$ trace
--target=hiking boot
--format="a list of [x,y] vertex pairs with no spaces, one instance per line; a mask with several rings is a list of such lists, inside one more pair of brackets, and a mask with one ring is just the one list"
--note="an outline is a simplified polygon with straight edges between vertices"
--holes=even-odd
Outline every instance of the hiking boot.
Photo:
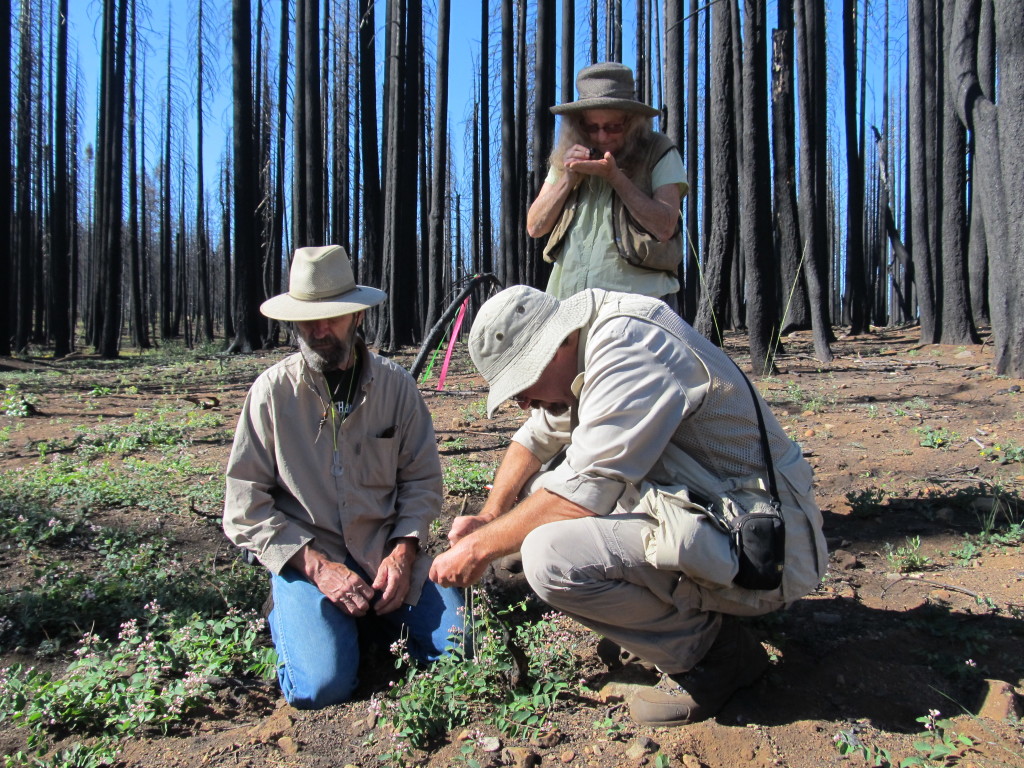
[[724,616],[719,633],[705,657],[692,669],[687,672],[664,676],[657,686],[636,691],[630,702],[630,713],[633,720],[641,724],[656,726],[684,725],[706,719],[716,714],[736,690],[751,685],[763,674],[769,663],[768,653],[734,617]]

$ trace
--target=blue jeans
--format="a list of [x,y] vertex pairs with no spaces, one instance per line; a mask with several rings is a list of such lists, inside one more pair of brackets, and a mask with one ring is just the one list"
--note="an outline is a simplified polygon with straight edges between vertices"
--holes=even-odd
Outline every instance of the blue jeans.
[[[359,630],[378,641],[393,642],[404,627],[407,633],[409,654],[419,662],[431,662],[451,651],[452,642],[448,638],[455,633],[461,637],[464,625],[464,604],[461,591],[426,582],[416,606],[405,604],[398,610],[380,617],[373,614],[358,618],[343,613],[310,582],[296,570],[287,567],[278,575],[271,575],[273,607],[268,619],[278,660],[278,678],[285,700],[299,709],[315,709],[348,700],[358,684],[359,648]],[[370,581],[352,561],[348,566]]]

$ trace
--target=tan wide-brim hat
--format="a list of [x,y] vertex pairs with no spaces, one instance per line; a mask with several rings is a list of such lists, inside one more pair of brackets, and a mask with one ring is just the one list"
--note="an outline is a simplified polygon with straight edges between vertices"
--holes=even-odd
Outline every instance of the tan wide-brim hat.
[[632,70],[623,64],[612,62],[604,62],[591,65],[579,71],[576,78],[578,100],[550,107],[550,111],[555,114],[563,114],[595,109],[612,109],[635,113],[650,117],[660,114],[658,110],[636,99],[634,80]]
[[574,331],[584,326],[591,318],[594,302],[592,292],[585,291],[560,301],[553,296],[528,286],[518,285],[501,291],[482,305],[470,332],[469,347],[474,364],[488,383],[487,411],[489,418],[501,404],[536,383],[553,359],[561,343]]
[[361,311],[379,304],[386,299],[387,293],[376,288],[356,284],[350,261],[344,248],[337,245],[296,249],[290,270],[288,292],[268,299],[260,307],[261,314],[273,319],[292,322],[328,319]]

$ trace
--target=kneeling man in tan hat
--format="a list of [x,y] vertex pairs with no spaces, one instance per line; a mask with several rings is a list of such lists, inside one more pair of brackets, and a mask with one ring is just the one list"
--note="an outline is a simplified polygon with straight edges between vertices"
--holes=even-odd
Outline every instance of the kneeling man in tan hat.
[[[768,665],[767,653],[734,617],[766,614],[815,590],[826,569],[826,551],[809,466],[737,365],[658,299],[591,289],[562,300],[523,285],[502,291],[483,305],[471,331],[470,350],[475,364],[489,384],[489,414],[509,398],[532,413],[510,445],[485,506],[478,515],[456,518],[448,537],[454,546],[434,561],[430,578],[445,586],[474,584],[493,559],[521,550],[525,575],[539,597],[665,673],[657,687],[641,689],[629,703],[634,720],[655,725],[685,724],[714,715],[734,691],[755,681]],[[549,471],[539,471],[564,448],[564,460]]]
[[392,362],[370,353],[358,332],[366,309],[382,302],[387,294],[375,288],[356,285],[347,255],[341,246],[297,249],[291,268],[288,292],[265,301],[260,312],[271,318],[293,323],[300,350],[274,365],[256,379],[242,408],[227,469],[224,530],[233,543],[248,550],[270,571],[273,607],[268,618],[278,658],[278,678],[286,700],[298,708],[317,708],[349,699],[358,682],[360,635],[380,637],[389,643],[404,633],[413,658],[431,661],[450,650],[450,637],[462,634],[464,605],[459,592],[428,581],[430,559],[419,550],[442,506],[442,478],[431,417],[410,374]]

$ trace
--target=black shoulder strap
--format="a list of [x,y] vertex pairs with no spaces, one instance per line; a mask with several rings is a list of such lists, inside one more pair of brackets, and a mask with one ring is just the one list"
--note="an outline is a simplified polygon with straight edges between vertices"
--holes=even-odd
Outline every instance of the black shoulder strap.
[[733,361],[750,391],[753,400],[759,428],[764,462],[768,471],[769,490],[773,501],[780,505],[773,462],[762,410],[758,401],[753,385],[750,380],[742,371],[737,364]]

